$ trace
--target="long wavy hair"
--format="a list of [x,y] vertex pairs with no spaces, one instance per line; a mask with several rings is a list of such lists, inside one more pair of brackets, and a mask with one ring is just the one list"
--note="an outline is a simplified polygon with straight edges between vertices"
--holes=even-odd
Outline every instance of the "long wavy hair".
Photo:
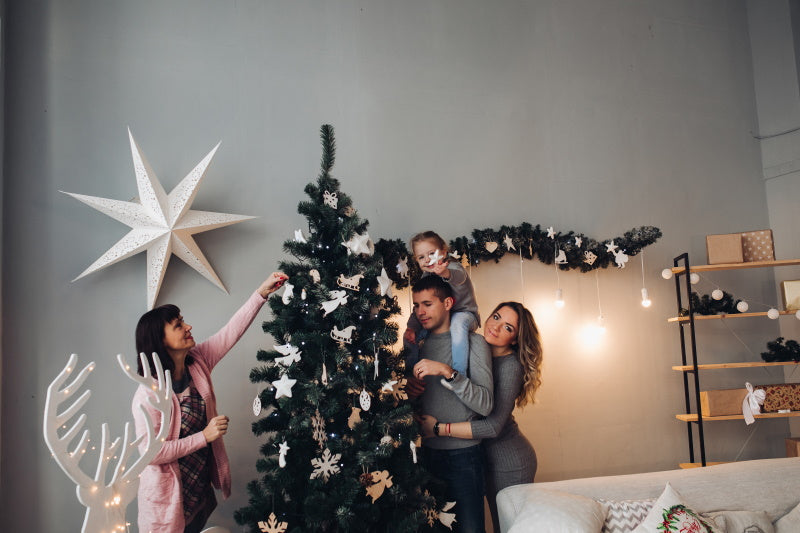
[[499,303],[489,315],[492,315],[503,307],[508,307],[518,314],[519,321],[516,340],[512,344],[516,349],[519,360],[523,368],[523,382],[521,390],[515,401],[517,407],[522,407],[530,403],[534,403],[536,393],[541,385],[541,368],[543,357],[542,345],[539,330],[531,313],[522,303],[510,301]]

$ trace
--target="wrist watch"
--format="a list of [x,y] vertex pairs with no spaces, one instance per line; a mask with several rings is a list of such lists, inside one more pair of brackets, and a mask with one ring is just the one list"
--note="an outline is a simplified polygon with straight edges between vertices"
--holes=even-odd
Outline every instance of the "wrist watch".
[[457,370],[453,370],[453,371],[452,375],[448,378],[445,378],[445,380],[449,383],[453,381],[458,375],[459,374]]
[[439,436],[440,432],[440,423],[438,422],[436,422],[433,427],[433,429],[435,436]]

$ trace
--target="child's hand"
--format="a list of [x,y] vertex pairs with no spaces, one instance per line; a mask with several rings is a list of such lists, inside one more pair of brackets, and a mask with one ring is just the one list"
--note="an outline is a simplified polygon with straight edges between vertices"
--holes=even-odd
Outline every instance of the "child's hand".
[[405,341],[411,344],[416,344],[416,335],[415,331],[409,328],[407,328],[404,333],[403,337]]
[[448,267],[449,261],[445,259],[440,259],[437,263],[429,267],[432,272],[437,275],[445,279],[449,279],[450,275]]

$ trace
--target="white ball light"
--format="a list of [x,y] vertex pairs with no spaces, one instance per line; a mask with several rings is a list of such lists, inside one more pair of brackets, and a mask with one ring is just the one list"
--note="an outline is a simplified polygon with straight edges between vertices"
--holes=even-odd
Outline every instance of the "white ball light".
[[772,308],[768,310],[767,315],[770,319],[774,320],[779,318],[780,314],[778,310],[774,308]]
[[720,300],[722,299],[724,295],[723,291],[719,289],[714,289],[716,290],[712,291],[711,296],[714,300]]
[[695,284],[699,283],[700,279],[700,278],[699,274],[695,273],[691,273],[690,278],[690,282],[691,284]]
[[738,311],[742,313],[746,312],[749,308],[749,305],[744,301],[740,301],[736,306]]
[[673,273],[671,269],[670,268],[666,268],[664,269],[663,269],[661,274],[664,279],[670,279],[673,277]]

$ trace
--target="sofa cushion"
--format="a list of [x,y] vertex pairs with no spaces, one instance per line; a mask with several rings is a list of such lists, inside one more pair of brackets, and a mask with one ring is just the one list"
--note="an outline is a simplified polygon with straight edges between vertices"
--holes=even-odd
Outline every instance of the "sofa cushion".
[[724,526],[726,533],[750,533],[754,532],[763,533],[774,533],[774,527],[766,512],[762,511],[751,511],[734,510],[714,512],[704,515],[712,518],[720,526]]
[[508,533],[529,533],[546,531],[550,533],[600,532],[605,516],[602,506],[595,500],[582,496],[556,491],[543,490],[537,492],[535,500],[526,502],[524,506]]
[[775,533],[795,533],[800,531],[800,503],[788,513],[775,522]]
[[656,498],[654,498],[639,500],[625,500],[617,501],[600,499],[596,500],[603,506],[606,516],[603,527],[602,533],[629,533],[642,522],[652,508]]
[[705,519],[687,505],[679,493],[674,490],[668,482],[663,491],[642,523],[634,529],[632,533],[664,533],[672,531],[678,532],[689,531],[700,533],[722,533],[724,529],[718,529],[712,518]]

